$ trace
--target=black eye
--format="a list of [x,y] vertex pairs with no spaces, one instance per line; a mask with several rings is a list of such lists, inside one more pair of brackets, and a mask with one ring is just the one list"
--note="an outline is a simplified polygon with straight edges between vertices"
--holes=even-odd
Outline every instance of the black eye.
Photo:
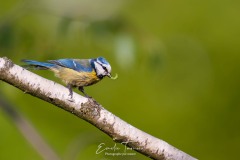
[[107,72],[108,74],[107,68],[104,66],[102,66],[106,73]]

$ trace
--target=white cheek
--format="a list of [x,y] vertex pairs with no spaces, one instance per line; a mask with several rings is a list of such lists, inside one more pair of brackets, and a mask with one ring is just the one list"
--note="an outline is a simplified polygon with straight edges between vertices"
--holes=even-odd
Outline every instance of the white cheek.
[[100,65],[97,63],[95,63],[95,67],[96,69],[97,75],[105,75],[105,72],[101,65]]
[[107,67],[109,73],[111,73],[111,66],[109,64]]

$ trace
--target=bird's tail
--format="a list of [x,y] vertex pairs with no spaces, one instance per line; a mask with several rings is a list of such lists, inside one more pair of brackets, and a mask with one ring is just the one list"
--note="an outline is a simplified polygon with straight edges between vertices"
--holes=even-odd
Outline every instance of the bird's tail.
[[26,59],[22,60],[22,62],[26,63],[27,65],[22,66],[26,68],[30,69],[28,68],[33,69],[44,69],[42,70],[47,69],[55,68],[57,66],[54,64],[45,62],[41,62],[33,60],[24,60]]

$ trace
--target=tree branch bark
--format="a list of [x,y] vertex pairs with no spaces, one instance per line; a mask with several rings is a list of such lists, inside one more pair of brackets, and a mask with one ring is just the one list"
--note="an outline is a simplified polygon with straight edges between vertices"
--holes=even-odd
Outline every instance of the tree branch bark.
[[162,160],[194,160],[196,159],[187,154],[177,149],[164,141],[150,135],[138,129],[122,120],[118,117],[109,112],[93,99],[89,99],[75,93],[73,93],[73,101],[69,101],[68,91],[66,87],[46,79],[35,74],[17,65],[13,64],[13,62],[4,56],[3,58],[0,58],[0,80],[4,81],[18,88],[24,92],[32,95],[57,106],[79,117],[92,124],[102,131],[108,135],[115,141],[123,144],[153,159]]

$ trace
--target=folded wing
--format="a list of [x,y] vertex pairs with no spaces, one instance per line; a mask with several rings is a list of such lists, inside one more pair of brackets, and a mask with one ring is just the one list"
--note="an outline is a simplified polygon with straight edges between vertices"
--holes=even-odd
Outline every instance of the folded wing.
[[49,63],[57,65],[63,67],[69,68],[79,72],[92,72],[93,68],[90,63],[90,60],[88,59],[59,59],[57,60],[50,60],[48,61]]

